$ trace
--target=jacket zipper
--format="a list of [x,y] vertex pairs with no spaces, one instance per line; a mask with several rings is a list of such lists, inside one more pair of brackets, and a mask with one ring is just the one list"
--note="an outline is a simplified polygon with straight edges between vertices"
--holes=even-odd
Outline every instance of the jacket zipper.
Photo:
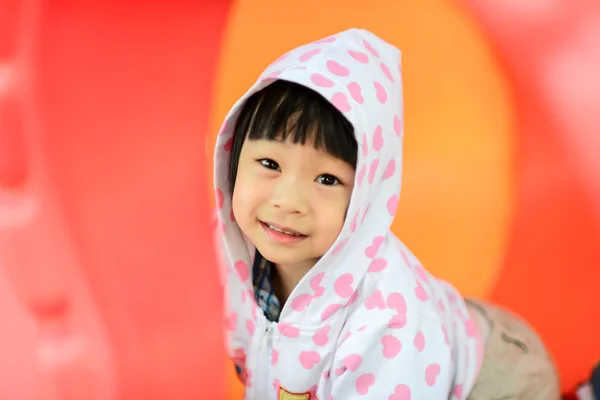
[[261,362],[265,362],[265,366],[264,371],[265,371],[264,388],[263,399],[269,399],[273,396],[268,395],[269,391],[270,379],[271,356],[270,352],[271,340],[271,331],[272,323],[268,320],[266,325],[265,330],[263,342],[261,358]]

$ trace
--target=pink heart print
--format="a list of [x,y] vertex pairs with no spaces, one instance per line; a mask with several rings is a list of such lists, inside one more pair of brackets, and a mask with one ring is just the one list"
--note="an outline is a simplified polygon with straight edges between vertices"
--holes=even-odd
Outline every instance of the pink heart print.
[[363,374],[357,379],[355,384],[357,392],[361,395],[365,395],[369,392],[371,385],[372,387],[375,383],[375,376],[372,374]]
[[356,230],[358,219],[358,217],[360,210],[357,210],[357,211],[354,216],[351,222],[350,229],[350,230],[352,233]]
[[375,129],[373,137],[373,147],[376,151],[380,151],[383,145],[384,140],[383,139],[383,132],[382,128],[379,124]]
[[437,364],[431,364],[426,368],[425,377],[426,383],[430,386],[434,386],[436,382],[438,374],[440,373],[441,369],[439,365]]
[[443,300],[439,300],[438,305],[439,308],[441,312],[445,312],[445,307],[443,302],[441,301]]
[[471,318],[470,318],[465,321],[465,329],[468,337],[477,337],[478,330],[476,324],[476,322]]
[[382,294],[380,290],[375,290],[371,296],[365,301],[365,307],[369,310],[371,310],[375,308],[381,309],[385,309],[386,307],[384,299]]
[[358,296],[358,290],[355,290],[350,297],[348,301],[345,305],[345,307],[349,307],[351,304],[355,302]]
[[256,326],[254,321],[248,319],[246,322],[246,328],[250,335],[253,335],[255,331]]
[[402,344],[399,339],[392,335],[386,335],[381,338],[381,343],[383,346],[383,356],[388,359],[395,358],[400,352],[402,348]]
[[277,324],[277,328],[280,333],[284,336],[290,338],[296,338],[300,335],[300,330],[297,328],[288,323],[282,323],[284,322]]
[[345,336],[342,338],[340,342],[340,347],[349,337],[350,339],[351,333],[351,332],[346,332]]
[[311,287],[314,291],[313,297],[319,297],[323,295],[326,289],[322,286],[320,284],[325,273],[321,272],[314,277],[310,280],[310,285]]
[[368,51],[376,57],[379,57],[379,53],[365,40],[363,40],[363,44]]
[[385,309],[386,307],[384,299],[382,294],[380,290],[375,290],[371,296],[365,301],[365,307],[369,310],[371,310],[375,308],[381,309]]
[[278,358],[279,354],[277,350],[273,349],[272,351],[271,358],[271,365],[276,365],[278,361]]
[[358,51],[349,50],[348,53],[352,58],[361,63],[365,63],[364,64],[368,63],[369,59],[367,55],[365,53]]
[[422,301],[427,301],[428,299],[428,295],[427,293],[419,281],[417,281],[417,285],[415,289],[415,293],[418,299]]
[[425,339],[424,335],[420,330],[415,336],[414,341],[414,345],[416,349],[420,352],[421,352],[424,350],[425,346]]
[[342,305],[338,304],[330,304],[332,305],[328,305],[322,313],[321,316],[321,320],[324,321],[331,317],[333,314],[343,307]]
[[334,284],[334,289],[336,293],[339,297],[345,298],[349,297],[353,294],[353,290],[352,285],[354,279],[351,273],[347,273],[342,275],[338,278]]
[[406,314],[407,310],[407,304],[402,294],[398,292],[395,292],[388,295],[387,300],[387,304],[388,308],[394,309],[399,314]]
[[351,107],[345,94],[340,92],[337,92],[333,94],[331,101],[332,103],[340,112],[345,113],[351,111]]
[[367,215],[370,208],[370,204],[371,206],[370,202],[369,205],[368,203],[365,209],[365,211],[361,220],[361,224],[363,223]]
[[226,132],[228,125],[228,120],[225,120],[219,132],[218,131],[218,136],[220,136]]
[[311,75],[311,81],[316,85],[320,87],[325,87],[327,88],[332,87],[335,85],[334,81],[333,81],[319,73],[315,73]]
[[372,183],[376,174],[379,163],[379,159],[377,158],[375,159],[374,159],[370,166],[369,171],[369,175],[368,179],[369,183]]
[[333,60],[329,60],[326,64],[327,69],[333,74],[342,77],[348,77],[350,74],[349,69],[339,64],[337,61]]
[[382,180],[385,180],[390,178],[394,175],[396,168],[396,163],[394,159],[391,159],[388,163],[388,164],[382,175]]
[[362,148],[362,153],[363,157],[367,157],[368,155],[368,143],[366,134],[363,134],[362,143],[361,150]]
[[425,282],[428,282],[428,279],[427,274],[423,266],[418,264],[414,266],[414,269],[419,279],[420,279]]
[[289,55],[289,53],[287,53],[277,58],[271,65],[277,64],[278,63],[282,61],[288,57]]
[[442,330],[444,337],[444,341],[446,345],[450,345],[450,342],[446,327],[444,326],[442,326]]
[[374,83],[374,87],[376,92],[376,96],[378,100],[381,104],[385,104],[387,101],[387,93],[385,89],[379,82],[375,81]]
[[376,258],[378,259],[373,259],[369,266],[368,271],[373,273],[382,271],[383,270],[387,267],[387,260],[382,258]]
[[454,388],[454,396],[455,396],[460,399],[461,398],[463,397],[463,385],[459,384],[456,384]]
[[316,346],[323,346],[327,345],[328,341],[329,341],[328,334],[330,330],[330,325],[327,325],[321,329],[314,334],[313,337],[313,341]]
[[347,243],[349,239],[348,238],[344,238],[346,239],[341,240],[334,248],[332,251],[332,255],[334,255],[338,253],[344,248]]
[[309,370],[313,368],[317,364],[321,361],[321,357],[320,357],[319,353],[318,353],[314,351],[302,351],[300,354],[300,362],[301,364],[304,368]]
[[233,138],[230,138],[224,145],[223,147],[224,151],[228,152],[231,151],[232,148]]
[[300,55],[299,59],[301,62],[305,62],[317,54],[321,53],[321,49],[314,49],[309,51],[308,51]]
[[237,313],[233,312],[226,318],[225,324],[228,331],[235,331],[235,330],[237,326],[237,317],[238,319]]
[[219,189],[216,189],[215,194],[217,206],[217,209],[220,210],[222,209],[224,202],[224,196],[223,192]]
[[403,328],[406,324],[407,322],[407,318],[406,314],[395,314],[390,320],[388,324],[388,328],[391,329],[399,329]]
[[332,37],[328,37],[317,41],[314,43],[317,44],[331,43],[336,41],[336,37],[334,36],[330,36]]
[[342,362],[347,370],[351,372],[355,372],[359,368],[362,363],[363,360],[361,356],[357,354],[353,354],[346,356],[342,361]]
[[307,306],[311,303],[313,297],[311,295],[307,294],[300,294],[295,297],[291,302],[291,306],[294,311],[300,312],[305,310]]
[[382,236],[376,236],[373,240],[371,245],[368,246],[365,250],[365,254],[367,257],[372,259],[376,257],[377,253],[379,250],[384,241],[384,237]]
[[386,65],[382,62],[380,65],[380,67],[382,71],[391,82],[394,82],[394,79],[390,72],[390,71]]
[[393,125],[396,136],[400,137],[402,133],[402,124],[400,118],[396,115],[394,115]]
[[406,385],[402,384],[395,386],[395,392],[390,396],[388,400],[411,400],[411,392],[410,388]]
[[267,75],[263,78],[264,80],[269,79],[273,79],[278,77],[283,71],[280,69],[279,69]]
[[398,200],[398,195],[394,194],[388,199],[387,204],[387,209],[390,216],[394,217],[397,210],[397,209],[399,198]]
[[362,185],[363,180],[366,173],[366,167],[364,164],[360,169],[356,177],[357,182],[357,186],[360,188]]
[[235,262],[234,267],[235,270],[240,280],[244,283],[248,280],[250,275],[250,271],[248,266],[246,262],[242,260],[240,260]]
[[348,90],[351,96],[358,104],[362,104],[364,103],[364,99],[362,95],[362,90],[359,84],[355,82],[350,82],[348,85]]

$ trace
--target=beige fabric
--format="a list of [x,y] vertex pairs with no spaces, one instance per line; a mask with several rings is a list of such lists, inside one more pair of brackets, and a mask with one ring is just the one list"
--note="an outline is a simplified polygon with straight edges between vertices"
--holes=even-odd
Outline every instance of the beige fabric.
[[474,387],[467,400],[556,400],[560,398],[559,378],[553,361],[538,335],[521,319],[510,312],[477,300],[467,300],[467,304],[471,313],[481,327],[485,342],[485,349],[482,367]]

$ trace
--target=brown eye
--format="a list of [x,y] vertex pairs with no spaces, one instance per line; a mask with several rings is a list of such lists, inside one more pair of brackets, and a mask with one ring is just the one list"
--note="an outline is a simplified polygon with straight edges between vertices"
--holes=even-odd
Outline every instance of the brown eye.
[[276,162],[270,159],[261,159],[259,160],[258,160],[265,168],[273,170],[280,171],[280,167],[279,166]]
[[317,180],[318,183],[328,186],[332,186],[336,185],[340,183],[339,179],[332,175],[327,174],[323,174],[318,177]]

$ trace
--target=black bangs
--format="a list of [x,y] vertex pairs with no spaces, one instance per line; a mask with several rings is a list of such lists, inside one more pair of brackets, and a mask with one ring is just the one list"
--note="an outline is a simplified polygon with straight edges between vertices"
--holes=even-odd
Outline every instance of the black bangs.
[[288,81],[278,80],[248,98],[243,106],[235,125],[231,154],[229,179],[232,192],[235,184],[240,153],[245,139],[254,140],[285,140],[291,138],[294,143],[304,144],[311,142],[315,149],[322,150],[356,168],[358,153],[358,144],[355,137],[352,124],[328,101],[318,93],[304,86]]

